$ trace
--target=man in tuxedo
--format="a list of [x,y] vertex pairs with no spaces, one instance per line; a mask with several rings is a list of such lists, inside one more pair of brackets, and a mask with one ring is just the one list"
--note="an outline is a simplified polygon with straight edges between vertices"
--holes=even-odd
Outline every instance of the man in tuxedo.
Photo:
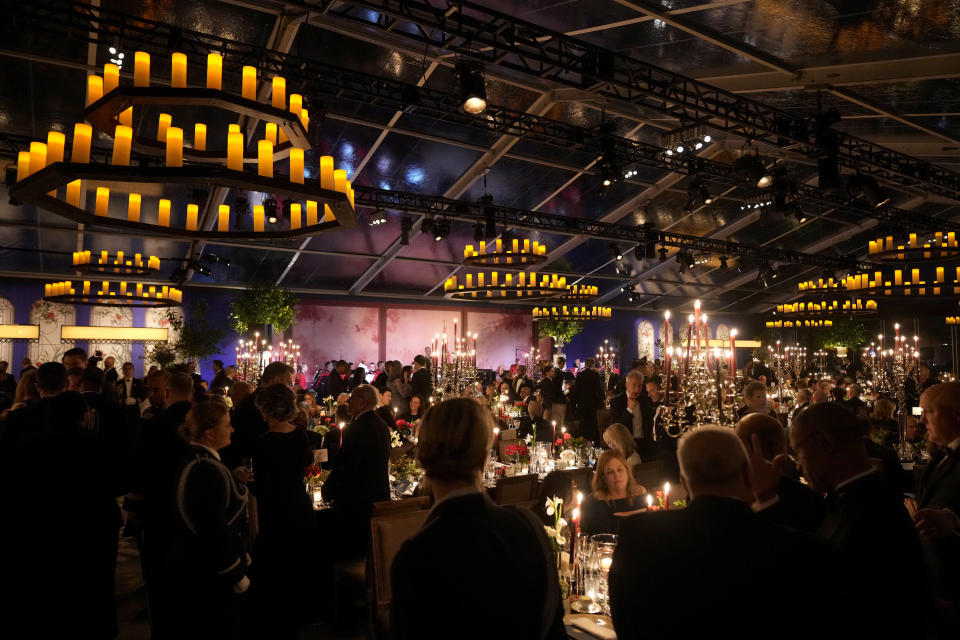
[[947,382],[929,387],[920,397],[921,419],[927,429],[927,441],[938,446],[919,482],[915,505],[908,505],[913,511],[913,518],[924,545],[931,552],[927,555],[936,559],[934,577],[935,593],[960,609],[960,574],[955,570],[960,564],[960,452],[960,382]]
[[554,419],[552,413],[552,406],[555,404],[564,404],[566,399],[562,391],[562,383],[557,374],[557,370],[553,365],[547,364],[543,370],[544,377],[540,382],[538,389],[540,391],[541,399],[547,419]]
[[585,368],[577,374],[574,394],[577,408],[577,416],[580,421],[580,436],[597,443],[599,439],[597,420],[597,410],[604,408],[606,401],[603,379],[595,369],[595,362],[594,358],[587,358]]
[[[750,467],[745,449],[732,430],[709,425],[688,432],[679,441],[680,480],[690,499],[686,509],[637,514],[622,521],[609,575],[611,611],[616,634],[621,640],[695,638],[708,629],[711,636],[755,639],[824,637],[824,624],[834,624],[838,594],[832,589],[830,552],[826,544],[806,534],[791,531],[756,515],[751,509]],[[787,569],[789,579],[777,579]]]
[[115,356],[107,356],[104,360],[103,392],[107,398],[112,401],[114,397],[113,392],[116,382],[118,381],[119,375],[115,366]]
[[243,458],[253,458],[256,441],[268,431],[267,424],[256,405],[257,397],[262,389],[278,383],[293,388],[294,380],[294,369],[284,362],[273,362],[265,367],[257,390],[236,405],[231,417],[231,423],[234,429],[230,445],[220,451],[221,457],[227,467],[232,469],[242,465]]
[[527,369],[525,365],[519,365],[517,368],[517,372],[512,381],[512,387],[518,395],[522,397],[520,391],[522,386],[527,385],[532,389],[534,388],[533,382],[526,375]]
[[377,391],[370,385],[360,385],[351,392],[347,408],[354,420],[342,431],[342,444],[333,462],[333,468],[323,488],[324,499],[332,501],[335,520],[340,527],[340,536],[344,542],[342,552],[351,555],[360,555],[365,552],[369,536],[369,520],[374,502],[389,500],[390,492],[388,473],[390,450],[390,436],[388,427],[375,411],[379,402]]
[[76,347],[65,351],[61,359],[61,362],[68,371],[73,368],[85,368],[87,364],[86,350]]
[[335,398],[341,394],[347,392],[348,386],[347,377],[348,369],[348,365],[345,361],[341,360],[336,363],[334,368],[326,378],[325,389],[325,396],[332,396]]
[[808,388],[802,388],[797,391],[795,398],[795,405],[789,417],[789,423],[791,424],[797,415],[811,405],[812,391]]
[[143,382],[139,379],[134,377],[134,368],[133,364],[129,362],[125,362],[122,367],[123,377],[117,380],[114,387],[116,401],[125,407],[138,407],[138,403],[144,400],[146,396],[143,386]]
[[210,385],[211,391],[221,388],[229,389],[232,385],[236,377],[236,368],[234,365],[230,365],[225,368],[221,368],[215,375]]
[[126,476],[129,456],[131,451],[133,429],[127,428],[122,408],[116,405],[112,397],[102,393],[105,383],[105,375],[99,368],[87,367],[81,378],[81,394],[88,408],[86,419],[86,428],[100,435],[104,448],[107,469],[115,489],[115,496],[121,496],[127,492]]
[[[825,515],[815,534],[829,543],[835,553],[846,591],[853,597],[853,611],[858,612],[857,629],[859,637],[918,637],[918,620],[926,620],[931,604],[919,539],[900,495],[869,462],[862,435],[862,428],[854,414],[838,403],[824,403],[810,407],[797,416],[790,432],[790,444],[812,489],[827,494]],[[864,615],[880,602],[890,599],[890,594],[897,594],[898,605],[918,615],[912,617]]]
[[867,412],[867,404],[860,399],[861,389],[860,385],[852,382],[846,384],[845,398],[842,402],[843,405],[856,415],[861,415],[865,416]]
[[[427,367],[427,360],[425,356],[421,355],[417,355],[414,359],[413,366],[414,371],[411,380],[413,391],[413,395],[419,395],[422,399],[427,400],[433,396],[433,385],[430,373]],[[427,407],[423,407],[420,411],[425,411]]]
[[158,414],[163,410],[165,403],[167,384],[167,380],[170,374],[167,372],[158,370],[148,375],[145,383],[146,389],[146,400],[141,406],[141,418],[147,418],[152,417]]
[[642,460],[649,461],[656,458],[656,450],[652,437],[652,407],[649,397],[643,394],[643,374],[637,370],[632,370],[626,376],[624,393],[614,396],[609,403],[614,423],[620,422],[630,429],[637,444],[637,449]]

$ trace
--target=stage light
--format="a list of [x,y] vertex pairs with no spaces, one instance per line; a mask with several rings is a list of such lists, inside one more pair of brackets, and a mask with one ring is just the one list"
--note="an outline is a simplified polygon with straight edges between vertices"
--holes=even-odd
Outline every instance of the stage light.
[[765,188],[771,185],[773,181],[773,177],[767,169],[757,154],[745,154],[738,159],[736,164],[737,168],[744,176],[749,181],[755,184],[757,188]]
[[487,108],[484,75],[481,66],[473,63],[463,62],[456,64],[455,71],[458,83],[458,93],[463,110],[468,113],[475,115],[483,113]]
[[379,226],[387,222],[387,215],[385,211],[381,209],[377,209],[370,215],[369,222],[369,226]]
[[728,258],[725,256],[721,256],[719,260],[720,264],[719,267],[721,271],[727,271],[728,269]]

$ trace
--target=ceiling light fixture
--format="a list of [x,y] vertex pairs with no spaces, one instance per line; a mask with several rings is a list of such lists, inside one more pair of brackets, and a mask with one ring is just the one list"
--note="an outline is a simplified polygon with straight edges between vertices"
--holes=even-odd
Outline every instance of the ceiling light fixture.
[[116,256],[111,261],[111,255],[105,250],[99,253],[95,260],[91,251],[85,251],[73,252],[72,262],[74,269],[83,274],[100,275],[109,275],[142,276],[154,274],[160,270],[160,260],[154,256],[148,256],[145,263],[141,253],[136,253],[132,256],[125,256],[123,251],[117,251]]
[[483,69],[481,65],[471,62],[458,62],[455,66],[455,73],[457,77],[457,87],[462,109],[467,113],[474,115],[483,113],[487,108],[486,93]]
[[463,263],[466,266],[534,265],[545,263],[547,259],[546,246],[536,241],[528,239],[520,240],[516,238],[511,238],[509,243],[501,237],[492,244],[482,240],[479,243],[479,250],[475,249],[474,245],[465,245]]
[[868,259],[872,261],[892,263],[901,262],[919,262],[952,260],[960,257],[960,248],[955,232],[934,232],[932,239],[921,239],[917,233],[909,233],[905,235],[888,235],[868,242]]

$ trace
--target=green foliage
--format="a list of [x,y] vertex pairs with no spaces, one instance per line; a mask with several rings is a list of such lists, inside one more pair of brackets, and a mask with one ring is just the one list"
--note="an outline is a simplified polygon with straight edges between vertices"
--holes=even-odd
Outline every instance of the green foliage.
[[243,290],[230,304],[231,310],[229,316],[231,326],[237,334],[245,334],[251,326],[266,325],[273,325],[275,333],[280,334],[292,325],[296,315],[295,307],[298,302],[298,298],[290,292],[273,285],[263,285],[250,289]]
[[176,361],[177,356],[175,347],[169,343],[165,342],[155,344],[144,352],[143,359],[155,362],[159,366],[161,370],[165,370]]
[[835,349],[839,347],[845,347],[856,350],[868,340],[864,324],[853,318],[842,318],[833,321],[833,326],[821,328],[813,331],[812,337],[816,347],[823,349]]
[[552,319],[542,321],[538,323],[539,335],[552,337],[556,342],[567,343],[583,330],[584,322],[579,320],[565,320]]
[[173,332],[179,336],[172,346],[174,351],[186,359],[202,358],[221,353],[218,346],[225,335],[224,329],[208,326],[207,322],[208,304],[204,299],[199,299],[191,304],[182,317],[178,314],[172,312],[168,313],[168,319]]

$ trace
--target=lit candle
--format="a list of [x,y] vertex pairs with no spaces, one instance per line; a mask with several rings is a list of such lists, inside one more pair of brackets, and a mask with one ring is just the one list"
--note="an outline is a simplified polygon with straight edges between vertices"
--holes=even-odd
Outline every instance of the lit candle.
[[276,146],[277,143],[277,127],[276,123],[268,122],[265,126],[265,139],[269,141]]
[[179,127],[169,127],[166,132],[166,167],[183,167],[183,130]]
[[232,170],[243,171],[243,134],[238,132],[229,132],[227,144],[227,168]]
[[222,86],[222,57],[217,53],[209,53],[207,57],[207,70],[206,87],[209,89],[221,90]]
[[286,87],[285,78],[276,75],[272,80],[272,107],[279,109],[285,109],[286,101]]
[[669,503],[670,483],[665,481],[664,488],[664,509],[669,511]]
[[18,151],[17,176],[17,181],[24,179],[30,175],[30,163],[31,159],[29,151]]
[[171,87],[178,88],[186,88],[187,84],[187,57],[184,53],[175,52],[171,54]]
[[294,93],[290,95],[289,102],[289,110],[293,113],[299,115],[302,108],[302,95]]
[[100,99],[103,95],[104,83],[102,77],[95,75],[88,76],[87,89],[87,97],[86,106],[88,106]]
[[305,130],[309,130],[309,113],[307,108],[301,108],[299,115],[300,122]]
[[160,113],[158,119],[157,140],[160,142],[166,142],[166,133],[168,128],[172,122],[172,115],[165,113]]
[[289,170],[291,183],[304,184],[304,150],[301,148],[291,148],[289,158]]
[[207,129],[205,123],[195,123],[194,132],[194,139],[193,148],[198,151],[206,151],[206,141]]
[[170,223],[170,213],[171,201],[168,199],[160,199],[158,209],[158,226],[168,227]]
[[244,66],[242,70],[242,97],[249,100],[256,100],[256,93],[257,71],[255,67],[251,66]]
[[300,203],[291,203],[291,229],[299,229],[301,226],[301,219],[302,209]]
[[273,149],[274,145],[268,140],[260,140],[258,143],[258,174],[261,176],[271,178],[273,177]]
[[306,213],[308,227],[318,224],[317,216],[318,218],[318,203],[315,201],[307,200],[306,204],[306,208],[307,214]]
[[340,433],[339,446],[342,447],[343,430],[345,426],[345,422],[340,422],[338,426],[339,426]]
[[100,257],[99,264],[107,264],[108,258],[108,253],[106,250],[102,251],[101,250],[101,255]]
[[143,295],[143,284],[141,283],[137,283],[136,288],[136,293],[137,297],[142,297]]
[[194,204],[187,204],[187,219],[186,226],[187,230],[196,231],[198,227],[198,205]]
[[97,187],[95,205],[95,216],[108,216],[109,194],[109,189],[104,187]]
[[320,172],[321,188],[326,189],[333,190],[335,186],[334,171],[334,160],[332,156],[321,156],[320,161]]
[[141,195],[137,193],[130,193],[128,199],[128,221],[135,222],[140,222]]
[[68,204],[79,208],[80,204],[81,188],[81,180],[77,179],[68,183],[66,187],[66,200]]
[[116,64],[110,63],[104,64],[103,87],[103,92],[108,93],[118,87],[119,83],[119,68]]
[[90,162],[90,141],[93,136],[93,128],[85,122],[77,122],[73,127],[73,147],[70,151],[70,162],[76,162],[84,164]]
[[55,131],[49,131],[46,143],[47,147],[45,164],[48,165],[58,162],[62,162],[64,157],[65,137],[63,133]]
[[334,170],[334,190],[341,192],[344,192],[345,188],[346,178],[346,170]]
[[218,232],[225,232],[229,231],[230,209],[229,205],[219,205],[218,220]]
[[148,87],[150,82],[150,57],[149,53],[141,51],[136,51],[134,59],[135,63],[134,78],[134,87]]
[[130,106],[119,114],[118,119],[119,123],[125,126],[132,127],[133,121],[133,108],[134,107]]
[[118,166],[129,166],[132,137],[132,128],[124,125],[117,125],[115,129],[112,164]]
[[30,175],[34,174],[46,166],[47,147],[46,143],[34,141],[30,143]]
[[253,224],[255,232],[263,232],[264,230],[265,214],[263,205],[255,205],[253,209]]

